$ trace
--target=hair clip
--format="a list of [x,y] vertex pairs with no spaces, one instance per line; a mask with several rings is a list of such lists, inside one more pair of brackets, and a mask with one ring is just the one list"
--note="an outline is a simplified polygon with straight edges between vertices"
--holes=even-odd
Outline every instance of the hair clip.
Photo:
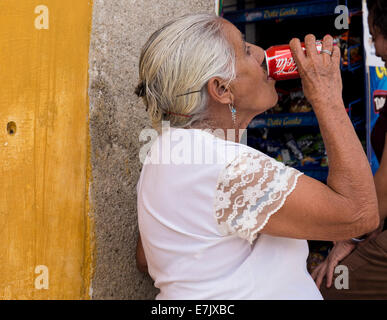
[[196,90],[198,91],[193,91],[178,95],[175,97],[178,97],[190,94],[195,93],[201,92],[201,90]]

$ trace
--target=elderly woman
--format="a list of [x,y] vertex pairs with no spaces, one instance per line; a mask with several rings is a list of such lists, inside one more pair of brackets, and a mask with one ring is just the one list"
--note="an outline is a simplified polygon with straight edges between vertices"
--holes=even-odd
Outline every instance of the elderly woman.
[[[361,235],[375,229],[379,222],[376,194],[371,171],[362,147],[346,113],[342,98],[339,49],[333,46],[333,37],[325,36],[323,43],[324,53],[318,54],[313,34],[306,37],[306,56],[298,39],[291,40],[291,49],[301,75],[305,95],[312,105],[318,119],[330,161],[329,176],[327,185],[308,177],[254,149],[239,142],[239,131],[245,129],[253,118],[274,106],[278,99],[273,80],[268,79],[263,49],[244,41],[241,34],[235,26],[221,18],[206,13],[181,17],[167,24],[153,34],[143,48],[140,60],[140,83],[136,92],[142,96],[154,126],[159,132],[146,157],[138,184],[138,219],[140,235],[149,273],[160,292],[155,299],[323,299],[306,268],[308,249],[307,240],[342,240]],[[169,121],[170,129],[161,130],[164,121]],[[235,134],[230,134],[231,129],[236,129]]]

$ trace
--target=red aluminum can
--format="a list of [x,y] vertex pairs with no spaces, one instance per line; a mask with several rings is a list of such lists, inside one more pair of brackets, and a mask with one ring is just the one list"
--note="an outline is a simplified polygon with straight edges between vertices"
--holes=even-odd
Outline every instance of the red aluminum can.
[[[269,78],[279,81],[280,80],[286,80],[300,78],[297,66],[292,55],[289,45],[278,45],[271,47],[265,51],[265,57],[267,70]],[[322,46],[322,41],[316,41],[316,46],[319,53],[321,52]],[[305,52],[305,46],[302,42],[301,45]]]

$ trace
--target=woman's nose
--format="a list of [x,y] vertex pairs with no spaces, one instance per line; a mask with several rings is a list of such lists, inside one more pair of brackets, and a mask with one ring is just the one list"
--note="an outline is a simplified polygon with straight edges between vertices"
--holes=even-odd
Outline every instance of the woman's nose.
[[264,54],[264,50],[260,47],[256,45],[252,44],[250,45],[253,47],[255,54],[255,55],[257,58],[263,55]]

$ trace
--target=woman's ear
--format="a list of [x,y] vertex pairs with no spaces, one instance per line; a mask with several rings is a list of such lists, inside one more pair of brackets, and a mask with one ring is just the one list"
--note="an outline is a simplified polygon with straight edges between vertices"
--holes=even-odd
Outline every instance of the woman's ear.
[[216,102],[223,104],[231,104],[233,100],[233,96],[229,86],[227,82],[218,77],[214,77],[209,80],[207,86],[208,93],[211,98]]

